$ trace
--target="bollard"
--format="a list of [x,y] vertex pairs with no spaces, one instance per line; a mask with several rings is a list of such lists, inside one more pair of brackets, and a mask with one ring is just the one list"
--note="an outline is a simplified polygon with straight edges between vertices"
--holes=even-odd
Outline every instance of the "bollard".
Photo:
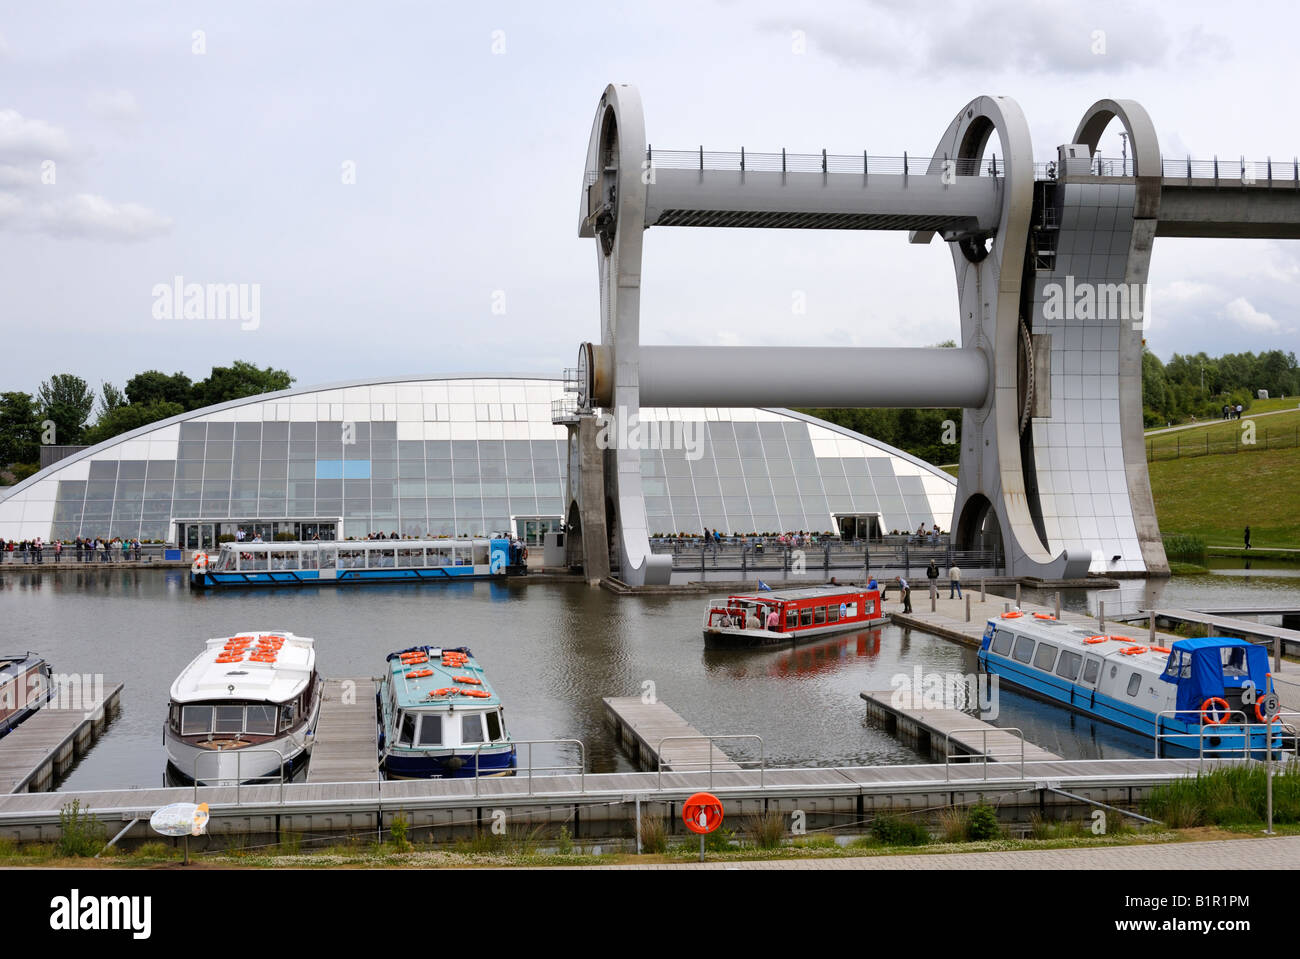
[[1058,621],[1061,617],[1061,594],[1059,590],[1055,593],[1055,604],[1054,615]]
[[965,616],[966,622],[971,622],[971,595],[968,591],[965,596]]
[[1156,646],[1156,618],[1153,610],[1149,615],[1149,645]]
[[1104,601],[1099,601],[1098,606],[1098,633],[1104,633]]
[[1017,581],[1015,589],[1015,602],[1016,608],[1021,608],[1021,584]]
[[932,581],[930,589],[931,612],[936,612],[937,588]]
[[980,582],[981,594],[981,603],[986,602],[986,581],[982,578]]
[[1003,612],[1005,613],[1010,611],[1010,602],[1004,602],[1003,607],[1004,607]]

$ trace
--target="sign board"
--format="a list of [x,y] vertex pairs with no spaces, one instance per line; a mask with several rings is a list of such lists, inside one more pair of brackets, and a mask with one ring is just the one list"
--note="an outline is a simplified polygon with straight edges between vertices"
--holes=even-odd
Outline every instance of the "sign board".
[[207,803],[198,804],[182,802],[163,807],[154,812],[150,818],[150,826],[154,831],[167,836],[198,836],[204,834],[209,817],[209,808]]

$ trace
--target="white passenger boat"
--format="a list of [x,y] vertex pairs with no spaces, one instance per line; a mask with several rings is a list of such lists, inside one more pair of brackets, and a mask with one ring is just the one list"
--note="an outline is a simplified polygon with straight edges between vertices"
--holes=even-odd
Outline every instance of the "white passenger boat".
[[314,640],[284,631],[246,633],[208,640],[204,650],[183,670],[172,685],[165,737],[169,765],[182,780],[211,785],[293,777],[307,762],[321,702],[321,681],[316,671]]

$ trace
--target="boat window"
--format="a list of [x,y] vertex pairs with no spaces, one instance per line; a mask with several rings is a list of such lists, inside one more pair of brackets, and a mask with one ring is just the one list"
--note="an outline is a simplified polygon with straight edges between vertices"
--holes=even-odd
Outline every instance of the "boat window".
[[296,707],[294,703],[289,703],[284,706],[281,711],[281,717],[280,728],[283,730],[290,728],[294,723],[296,715]]
[[206,733],[212,731],[213,707],[209,706],[184,706],[182,712],[181,735],[192,735]]
[[493,711],[486,715],[489,740],[494,742],[499,741],[503,738],[499,712]]
[[1032,657],[1032,653],[1034,645],[1033,639],[1025,636],[1016,637],[1012,655],[1015,660],[1022,663],[1029,663]]
[[419,735],[419,745],[424,746],[434,746],[441,745],[443,741],[442,732],[442,717],[438,715],[424,715],[421,720]]
[[798,614],[797,610],[791,608],[786,610],[786,620],[785,625],[787,629],[795,628],[798,624]]
[[839,621],[840,615],[840,608],[832,605],[827,608],[827,621],[833,623]]
[[[848,619],[852,619],[858,617],[858,605],[856,601],[843,604],[843,618]],[[870,602],[864,604],[864,613],[868,613],[872,611]]]
[[815,613],[814,620],[815,624],[824,624],[826,621],[826,607],[820,606],[815,608],[814,613]]
[[1015,635],[1006,630],[997,630],[992,645],[992,651],[997,654],[1003,656],[1007,655],[1011,648],[1014,637]]
[[1136,697],[1140,689],[1142,677],[1140,673],[1134,672],[1131,676],[1127,688],[1127,694],[1131,697]]
[[179,732],[180,728],[180,720],[181,710],[179,706],[172,706],[169,712],[169,725],[173,731]]
[[473,565],[488,565],[489,544],[485,543],[475,543],[472,548],[473,552]]
[[482,715],[476,713],[462,716],[462,732],[461,743],[466,744],[482,743],[484,740],[483,736]]
[[1089,659],[1085,665],[1083,675],[1083,682],[1089,685],[1095,685],[1098,677],[1100,661],[1095,659]]
[[1082,661],[1082,655],[1068,650],[1062,650],[1057,666],[1056,674],[1072,682],[1077,678]]
[[1249,677],[1249,672],[1245,660],[1245,649],[1241,647],[1222,647],[1221,652],[1224,677]]
[[807,608],[800,610],[800,626],[808,626],[813,624],[813,612],[812,608]]
[[246,708],[245,730],[250,733],[261,734],[273,734],[275,730],[276,707],[268,705],[251,705]]
[[1050,672],[1055,663],[1058,647],[1043,643],[1039,643],[1033,662],[1034,667],[1041,670]]
[[217,706],[216,710],[215,733],[237,733],[243,730],[243,706]]
[[1175,655],[1171,656],[1164,672],[1165,679],[1174,680],[1181,678],[1191,678],[1191,655],[1181,650],[1176,650]]
[[415,719],[410,713],[402,712],[401,717],[400,733],[398,739],[398,744],[404,746],[412,746],[415,735]]

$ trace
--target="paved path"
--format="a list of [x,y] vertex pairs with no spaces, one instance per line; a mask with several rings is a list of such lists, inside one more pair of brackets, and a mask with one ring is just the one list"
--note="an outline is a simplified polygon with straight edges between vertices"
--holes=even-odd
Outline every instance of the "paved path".
[[1170,427],[1155,429],[1144,432],[1144,437],[1148,437],[1186,430],[1205,428],[1225,423],[1240,422],[1270,415],[1295,412],[1296,408],[1286,408],[1277,410],[1252,414],[1247,411],[1243,411],[1241,420],[1227,420],[1218,417],[1193,423]]
[[1210,876],[1221,870],[1300,869],[1300,836],[1266,838],[1069,849],[966,853],[885,855],[864,857],[728,862],[611,865],[576,868],[651,870],[703,869],[708,870],[886,870],[1063,869],[1198,870]]

